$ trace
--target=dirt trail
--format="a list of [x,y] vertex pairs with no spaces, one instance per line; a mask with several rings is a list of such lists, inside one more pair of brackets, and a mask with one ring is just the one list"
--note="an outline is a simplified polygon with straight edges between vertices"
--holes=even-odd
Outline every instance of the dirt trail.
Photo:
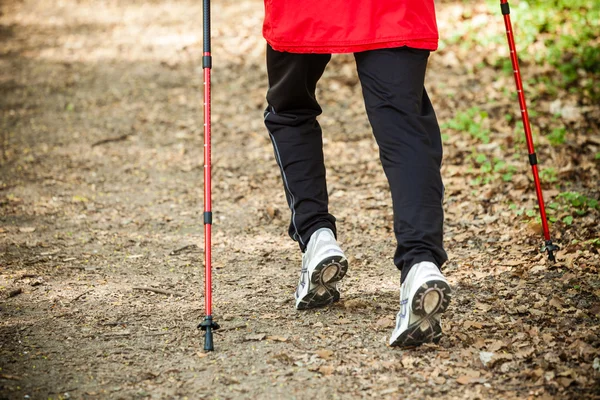
[[[541,235],[506,206],[506,197],[532,209],[535,195],[528,182],[526,165],[519,166],[512,182],[493,182],[479,189],[468,186],[472,176],[463,162],[475,146],[469,137],[449,137],[445,163],[448,262],[445,271],[456,293],[444,321],[446,335],[440,344],[402,351],[385,346],[398,308],[399,274],[392,265],[393,243],[390,197],[366,117],[351,56],[335,56],[320,86],[331,206],[339,221],[341,242],[350,258],[350,273],[343,283],[342,302],[322,310],[299,313],[293,309],[293,293],[299,272],[300,254],[286,235],[288,216],[277,166],[262,121],[266,83],[261,1],[218,1],[213,6],[214,42],[213,107],[215,318],[224,327],[215,337],[216,352],[204,355],[201,332],[195,328],[203,316],[202,133],[201,3],[186,1],[21,1],[0,2],[0,172],[0,398],[204,398],[209,399],[304,398],[599,398],[599,253],[594,245],[568,245],[557,264],[551,266],[537,250]],[[510,128],[502,127],[503,114],[512,108],[498,91],[483,96],[474,72],[452,60],[467,56],[456,43],[433,55],[429,77],[432,96],[442,122],[450,120],[461,103],[491,104],[491,125],[503,144],[510,146]],[[582,218],[576,232],[558,223],[553,230],[565,244],[598,238],[598,213]],[[440,3],[440,27],[449,30],[462,4]],[[599,174],[593,172],[579,186],[589,189]],[[175,295],[156,294],[136,287],[164,289]],[[484,78],[496,73],[490,68],[479,72]],[[505,150],[488,146],[491,155]],[[510,86],[510,76],[498,79]]]

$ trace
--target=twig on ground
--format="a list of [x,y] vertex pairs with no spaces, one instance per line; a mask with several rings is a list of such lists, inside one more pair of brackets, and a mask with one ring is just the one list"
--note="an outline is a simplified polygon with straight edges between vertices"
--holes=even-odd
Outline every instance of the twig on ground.
[[17,381],[21,380],[21,378],[17,376],[13,375],[5,374],[0,374],[0,379],[7,380],[13,380]]
[[74,298],[69,302],[72,303],[74,302],[83,296],[91,292],[93,290],[89,290],[85,291]]
[[104,326],[127,326],[129,323],[126,321],[117,321],[113,322],[109,322],[101,324],[99,325]]
[[195,244],[190,244],[192,245],[187,245],[178,249],[174,250],[169,253],[170,256],[177,255],[178,255],[182,253],[194,252],[198,251],[198,246]]
[[28,278],[34,278],[38,276],[37,274],[31,273],[26,273],[22,275],[21,275],[13,280],[13,282],[17,282],[16,281]]
[[22,288],[16,288],[18,289],[14,289],[8,292],[8,298],[11,298],[16,296],[22,293],[24,293],[23,292]]
[[239,325],[229,326],[231,327],[219,328],[219,329],[214,332],[216,333],[220,333],[232,330],[234,330],[248,327],[247,324],[237,324]]
[[185,297],[185,294],[178,292],[171,291],[167,290],[154,288],[146,287],[133,287],[132,290],[137,290],[148,291],[161,294],[177,296],[181,297]]
[[112,137],[100,140],[92,144],[91,147],[94,147],[108,143],[115,142],[123,141],[127,139],[130,135],[129,134],[125,134],[117,137]]
[[109,338],[114,338],[130,336],[131,334],[131,332],[127,331],[125,332],[108,333],[101,336]]

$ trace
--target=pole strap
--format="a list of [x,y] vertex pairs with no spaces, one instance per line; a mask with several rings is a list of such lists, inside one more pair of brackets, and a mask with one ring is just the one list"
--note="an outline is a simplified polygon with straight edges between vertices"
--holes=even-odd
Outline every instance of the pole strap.
[[501,3],[501,10],[503,15],[506,15],[510,14],[510,10],[509,3],[507,2],[505,3]]

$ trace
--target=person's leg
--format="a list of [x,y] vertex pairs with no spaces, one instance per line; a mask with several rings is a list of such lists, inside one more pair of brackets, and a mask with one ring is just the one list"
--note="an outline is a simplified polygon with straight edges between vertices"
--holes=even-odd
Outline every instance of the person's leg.
[[451,290],[440,269],[447,257],[443,247],[443,216],[442,203],[444,191],[440,173],[442,154],[441,135],[434,111],[424,88],[424,79],[429,51],[397,47],[355,54],[367,111],[380,151],[380,158],[389,182],[392,196],[394,215],[394,230],[398,246],[393,260],[401,272],[400,309],[396,319],[396,325],[389,342],[391,346],[409,347],[440,340],[442,333],[440,319],[450,302]]
[[443,212],[442,205],[444,189],[440,172],[442,157],[442,148],[440,131],[432,105],[424,88],[424,81],[429,51],[403,47],[399,48],[368,51],[355,54],[358,72],[362,87],[367,113],[380,150],[380,158],[391,188],[394,216],[394,230],[398,246],[393,261],[402,272],[401,281],[405,280],[411,267],[422,261],[431,261],[439,267],[448,259],[443,247]]
[[320,228],[329,228],[336,235],[335,219],[328,211],[328,201],[321,129],[316,117],[322,112],[315,95],[316,85],[331,57],[329,54],[296,54],[276,51],[267,45],[267,68],[269,83],[267,98],[268,106],[265,112],[265,123],[272,141],[277,162],[280,167],[287,200],[291,211],[291,220],[289,230],[290,236],[299,243],[300,247],[304,252],[312,234]]
[[348,267],[347,259],[335,240],[336,230],[335,219],[328,211],[328,199],[323,151],[322,133],[316,117],[322,112],[315,96],[316,85],[331,57],[327,54],[297,54],[278,52],[267,46],[267,65],[269,88],[267,95],[268,107],[265,113],[265,123],[273,144],[275,156],[280,168],[288,203],[291,211],[290,236],[298,242],[303,253],[301,274],[295,295],[295,306],[299,310],[325,306],[338,300],[340,296],[337,284],[345,275]]

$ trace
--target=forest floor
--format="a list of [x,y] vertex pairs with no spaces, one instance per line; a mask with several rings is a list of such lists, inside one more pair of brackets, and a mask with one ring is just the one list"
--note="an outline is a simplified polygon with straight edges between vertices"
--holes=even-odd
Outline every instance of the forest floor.
[[[342,301],[319,311],[296,312],[293,299],[302,256],[287,235],[289,215],[271,145],[262,120],[267,86],[261,32],[263,1],[222,0],[213,5],[213,103],[214,316],[223,328],[215,334],[215,352],[203,353],[203,333],[195,328],[204,316],[202,109],[203,98],[201,1],[144,0],[99,2],[88,0],[4,0],[0,6],[0,399],[115,398],[263,399],[358,398],[600,398],[600,261],[599,162],[598,106],[577,91],[548,92],[542,84],[528,86],[545,197],[555,221],[550,227],[553,240],[562,247],[554,264],[540,250],[543,243],[530,167],[521,131],[512,75],[497,68],[497,59],[507,55],[501,14],[483,4],[446,1],[437,4],[441,36],[454,36],[431,55],[427,86],[444,131],[445,237],[449,260],[443,269],[455,292],[443,322],[445,335],[440,343],[402,351],[386,345],[399,307],[399,274],[392,262],[394,244],[390,196],[364,109],[352,55],[335,55],[319,86],[332,213],[337,217],[341,244],[349,258],[350,271],[342,283]],[[553,147],[545,135],[557,126],[567,129],[564,143]],[[551,72],[526,62],[522,67],[525,80]],[[486,48],[472,40],[475,29],[484,29],[487,36],[498,36]]]

